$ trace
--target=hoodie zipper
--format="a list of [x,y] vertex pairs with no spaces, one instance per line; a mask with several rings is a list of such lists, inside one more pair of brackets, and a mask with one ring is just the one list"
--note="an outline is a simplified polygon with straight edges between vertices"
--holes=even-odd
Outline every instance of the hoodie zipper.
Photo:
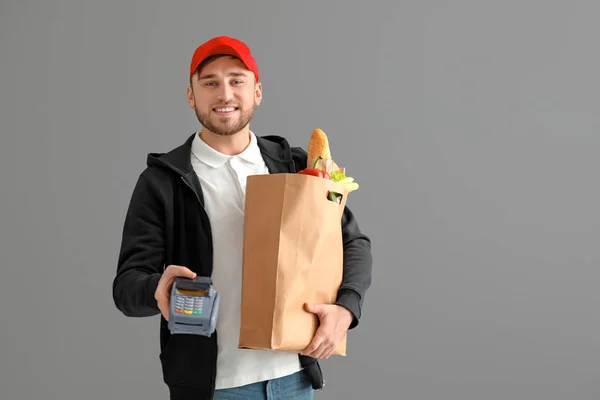
[[190,188],[195,195],[198,201],[202,207],[207,216],[208,216],[208,214],[205,208],[204,204],[200,199],[199,195],[198,194],[184,176],[180,176],[181,180]]
[[[214,347],[215,345],[213,360],[212,374],[211,395],[211,399],[213,398],[215,389],[216,372],[217,364],[218,345],[217,338],[217,331],[213,333],[215,339],[214,342]],[[206,219],[208,226],[208,232],[211,233],[211,228],[210,219],[206,210],[204,203],[200,199],[199,195],[196,191],[184,176],[181,176],[181,179],[185,184],[195,195],[205,214]],[[207,237],[210,241],[211,255],[212,259],[213,245],[211,235],[207,235]],[[212,273],[212,265],[211,267],[211,275]]]
[[[213,245],[211,235],[212,229],[209,216],[204,204],[200,199],[199,195],[189,182],[184,176],[181,176],[181,179],[185,184],[195,195],[198,202],[201,206],[206,218],[207,224],[207,228],[208,232],[207,237],[210,241],[211,255],[211,259],[212,257]],[[212,273],[212,265],[211,267],[211,275]]]

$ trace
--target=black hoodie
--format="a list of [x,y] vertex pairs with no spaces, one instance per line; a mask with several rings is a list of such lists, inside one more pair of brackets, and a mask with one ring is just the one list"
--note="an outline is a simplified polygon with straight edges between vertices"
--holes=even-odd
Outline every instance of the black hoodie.
[[[125,219],[116,275],[113,284],[113,298],[116,306],[124,315],[132,317],[146,317],[160,314],[154,294],[162,272],[167,265],[182,265],[202,276],[212,276],[212,245],[210,221],[205,211],[202,190],[190,159],[193,134],[180,146],[167,153],[150,153],[147,158],[147,166],[136,182]],[[171,399],[212,399],[215,388],[217,345],[217,331],[210,337],[194,335],[170,335],[165,318],[160,316],[160,358],[164,381],[169,388]],[[371,283],[372,256],[370,239],[362,233],[352,212],[346,206],[342,218],[343,242],[344,249],[343,278],[336,303],[347,308],[354,316],[350,329],[356,327],[360,318],[364,296]],[[299,147],[290,147],[286,139],[278,136],[257,137],[259,147],[270,173],[295,173],[307,166],[307,152]],[[318,360],[299,355],[302,367],[316,389],[322,387],[324,382]]]

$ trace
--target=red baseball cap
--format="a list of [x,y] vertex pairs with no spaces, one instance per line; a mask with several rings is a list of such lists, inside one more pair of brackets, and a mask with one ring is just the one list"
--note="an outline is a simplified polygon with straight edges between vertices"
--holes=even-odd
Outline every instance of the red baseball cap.
[[211,39],[198,47],[195,51],[192,58],[190,69],[190,77],[193,75],[200,64],[203,60],[210,56],[218,54],[226,54],[238,57],[255,76],[257,82],[259,79],[259,70],[255,60],[251,54],[249,47],[244,43],[237,39],[225,36],[220,36]]

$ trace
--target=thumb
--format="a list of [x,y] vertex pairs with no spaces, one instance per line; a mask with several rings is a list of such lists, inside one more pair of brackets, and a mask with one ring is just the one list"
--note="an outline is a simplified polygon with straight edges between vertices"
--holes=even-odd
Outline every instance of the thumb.
[[197,278],[196,277],[197,274],[193,271],[189,269],[187,269],[187,277],[189,277],[191,279]]
[[322,309],[323,308],[319,305],[314,304],[310,303],[304,303],[304,304],[306,311],[311,312],[309,313],[319,314]]
[[180,276],[192,279],[196,277],[196,273],[190,269],[184,266],[182,266],[177,272],[178,276]]
[[169,272],[172,277],[183,277],[192,279],[196,277],[196,273],[184,266],[177,266],[173,265],[169,267]]

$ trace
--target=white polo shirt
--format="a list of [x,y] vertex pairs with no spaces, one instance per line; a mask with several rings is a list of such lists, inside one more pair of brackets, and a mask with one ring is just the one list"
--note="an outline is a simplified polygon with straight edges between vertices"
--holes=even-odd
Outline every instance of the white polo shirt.
[[252,131],[250,144],[240,155],[230,156],[218,152],[206,144],[197,133],[192,143],[191,163],[202,185],[205,207],[211,223],[214,253],[214,262],[212,280],[221,297],[217,324],[218,336],[218,349],[216,389],[235,387],[288,375],[301,370],[298,354],[294,353],[249,349],[238,349],[240,322],[243,230],[246,178],[250,175],[269,173],[258,147],[256,137]]

